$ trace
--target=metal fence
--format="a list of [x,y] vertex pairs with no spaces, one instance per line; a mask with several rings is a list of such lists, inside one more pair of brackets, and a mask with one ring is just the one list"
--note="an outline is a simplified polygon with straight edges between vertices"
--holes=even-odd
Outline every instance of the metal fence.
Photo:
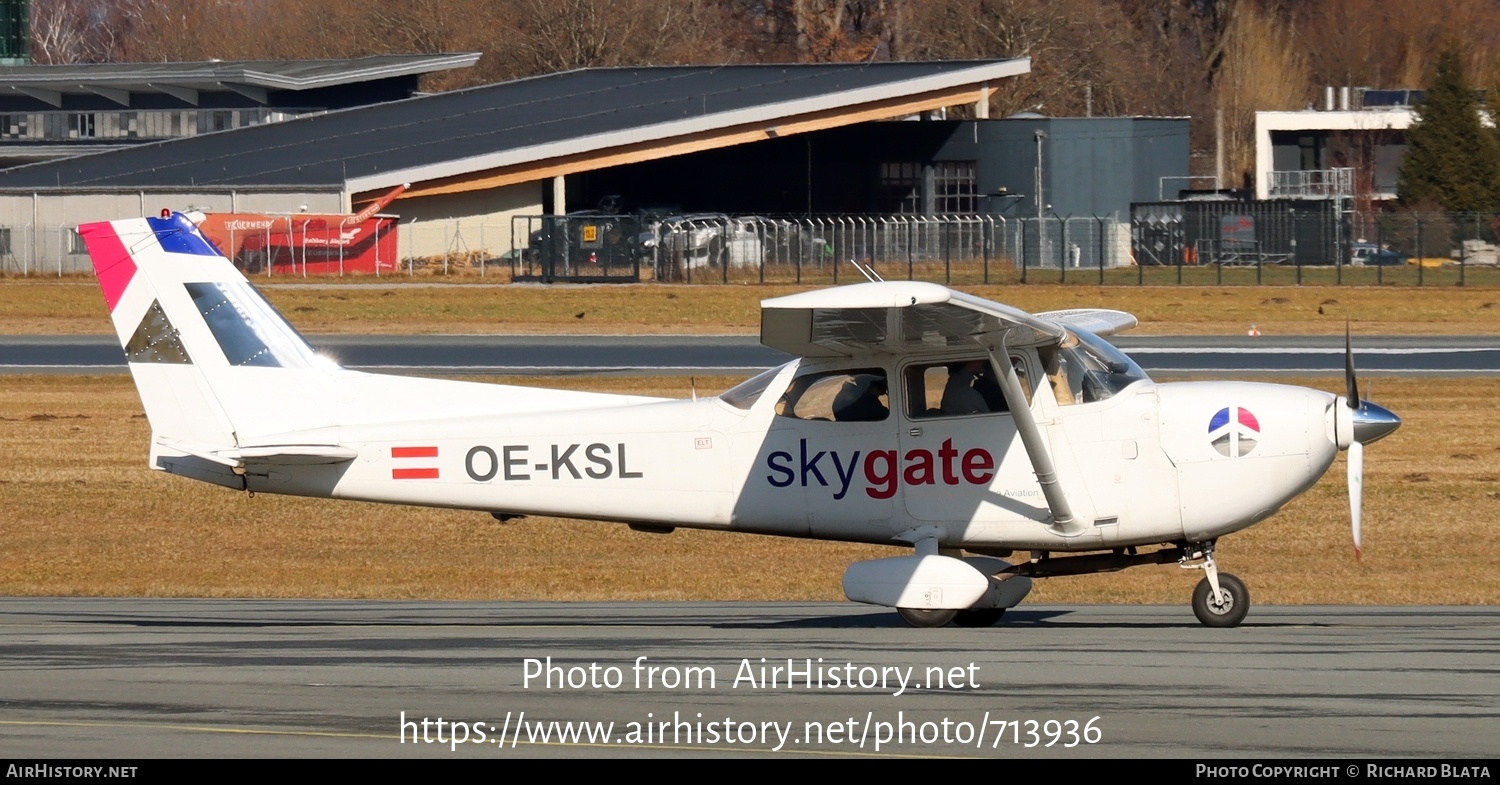
[[1500,285],[1500,268],[1497,263],[1499,216],[1493,214],[1419,213],[1401,210],[1346,212],[1338,200],[1277,200],[1248,202],[1216,201],[1137,204],[1132,207],[1132,241],[1136,283],[1247,284],[1327,284]]
[[81,237],[74,226],[28,226],[0,226],[0,273],[25,276],[60,276],[94,272]]
[[513,276],[518,280],[563,281],[638,280],[689,283],[838,282],[863,278],[851,261],[884,277],[979,283],[1006,281],[1047,269],[1062,277],[1129,265],[1129,230],[1111,218],[1054,217],[1037,220],[985,215],[912,216],[834,216],[813,218],[707,215],[656,218],[620,215],[581,215],[562,217],[517,217],[513,236],[527,240],[515,258]]
[[[658,281],[672,283],[784,283],[833,284],[864,280],[853,261],[887,279],[931,280],[956,285],[1027,283],[1165,284],[1323,284],[1500,285],[1500,215],[1396,212],[1341,213],[1326,199],[1281,202],[1183,202],[1136,205],[1129,223],[1106,216],[1050,216],[1039,219],[984,215],[854,215],[801,218],[712,215],[680,216],[611,215],[529,216],[506,222],[413,221],[400,224],[393,262],[382,259],[376,274],[406,276],[472,276],[521,281]],[[74,226],[0,226],[0,274],[30,276],[92,274],[92,266]],[[308,264],[254,270],[260,276],[308,275]]]

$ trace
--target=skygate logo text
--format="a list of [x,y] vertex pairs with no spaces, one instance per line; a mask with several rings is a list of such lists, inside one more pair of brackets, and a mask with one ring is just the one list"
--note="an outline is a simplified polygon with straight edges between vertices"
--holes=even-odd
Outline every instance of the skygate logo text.
[[888,499],[894,496],[902,481],[911,486],[944,484],[954,486],[964,483],[986,487],[994,478],[997,465],[993,455],[983,448],[975,447],[962,452],[947,438],[936,452],[922,448],[915,448],[902,453],[895,449],[855,450],[847,454],[834,450],[814,450],[805,439],[800,439],[798,455],[785,451],[771,452],[765,460],[770,473],[765,478],[773,487],[784,488],[797,484],[802,487],[821,486],[831,489],[833,499],[841,500],[846,497],[857,475],[863,480],[865,493],[873,499]]

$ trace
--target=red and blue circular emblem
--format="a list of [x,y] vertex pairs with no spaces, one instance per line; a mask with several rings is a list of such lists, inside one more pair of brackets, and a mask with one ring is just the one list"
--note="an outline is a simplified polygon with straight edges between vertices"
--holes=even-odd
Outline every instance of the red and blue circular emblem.
[[1220,410],[1212,417],[1208,426],[1208,434],[1214,448],[1221,454],[1227,457],[1244,457],[1254,450],[1260,437],[1260,427],[1257,419],[1248,409],[1237,407],[1227,407]]

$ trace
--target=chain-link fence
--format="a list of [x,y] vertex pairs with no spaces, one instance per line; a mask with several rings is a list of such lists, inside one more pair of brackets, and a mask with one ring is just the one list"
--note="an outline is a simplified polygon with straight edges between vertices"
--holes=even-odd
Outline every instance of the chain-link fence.
[[862,267],[883,278],[938,280],[950,283],[985,283],[1021,280],[1040,270],[1064,278],[1129,265],[1129,230],[1111,218],[1012,219],[983,215],[919,216],[834,216],[810,218],[710,215],[664,217],[589,215],[585,216],[516,218],[514,236],[529,238],[516,259],[514,275],[521,280],[596,280],[623,277],[685,283],[837,283],[863,279]]
[[92,272],[93,268],[82,238],[73,226],[0,226],[0,273],[25,276],[59,276]]
[[1489,214],[1420,213],[1397,210],[1361,213],[1343,211],[1338,200],[1277,200],[1253,202],[1217,201],[1134,204],[1131,228],[1135,283],[1142,284],[1500,285],[1496,232],[1500,216]]
[[[586,214],[518,217],[507,222],[411,221],[399,225],[389,244],[377,251],[376,275],[421,276],[480,276],[504,281],[836,284],[865,280],[861,267],[884,279],[928,280],[956,285],[1038,283],[1253,285],[1257,284],[1500,285],[1500,215],[1390,212],[1367,215],[1343,213],[1327,200],[1286,200],[1279,202],[1184,202],[1135,205],[1130,223],[1107,216],[1047,216],[1039,219],[984,215],[853,215],[800,218],[716,215],[667,216]],[[0,275],[57,276],[92,273],[86,249],[73,226],[0,226]],[[268,264],[249,271],[262,276],[356,273],[345,264],[314,265],[299,256],[297,264]]]

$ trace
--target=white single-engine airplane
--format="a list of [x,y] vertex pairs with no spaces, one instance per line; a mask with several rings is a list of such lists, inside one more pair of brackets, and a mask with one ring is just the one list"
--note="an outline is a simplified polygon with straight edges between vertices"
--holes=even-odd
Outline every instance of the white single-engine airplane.
[[[478,510],[501,518],[540,515],[620,521],[648,533],[684,527],[905,546],[911,554],[853,563],[842,579],[849,600],[892,607],[912,626],[989,625],[1026,596],[1034,579],[1172,562],[1205,571],[1191,603],[1203,625],[1239,625],[1250,604],[1244,583],[1215,567],[1217,539],[1267,518],[1320,479],[1340,449],[1347,449],[1355,548],[1359,547],[1362,446],[1395,431],[1401,420],[1384,408],[1360,400],[1346,338],[1346,397],[1293,386],[1232,382],[1153,383],[1134,362],[1099,337],[1135,326],[1135,317],[1118,311],[1078,310],[1031,314],[930,283],[876,281],[764,300],[761,342],[799,357],[708,399],[670,400],[352,372],[319,355],[198,232],[192,215],[164,215],[80,226],[151,426],[150,468],[239,490]],[[1033,557],[1015,564],[1003,559],[1019,549]]]

